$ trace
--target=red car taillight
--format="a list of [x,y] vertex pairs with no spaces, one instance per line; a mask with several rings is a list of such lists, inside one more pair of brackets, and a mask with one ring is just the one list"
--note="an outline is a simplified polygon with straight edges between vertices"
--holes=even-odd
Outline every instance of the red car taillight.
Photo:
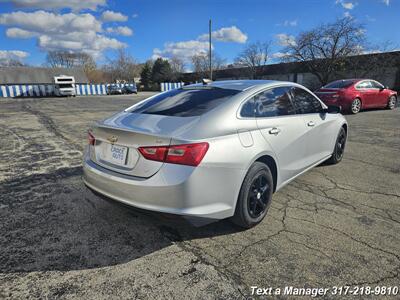
[[88,132],[88,144],[91,145],[95,145],[95,138],[91,132]]
[[198,166],[202,160],[206,153],[209,147],[209,143],[192,143],[194,144],[189,144],[166,146],[159,146],[139,147],[138,149],[140,152],[146,159],[158,161],[175,164],[179,164],[193,166]]

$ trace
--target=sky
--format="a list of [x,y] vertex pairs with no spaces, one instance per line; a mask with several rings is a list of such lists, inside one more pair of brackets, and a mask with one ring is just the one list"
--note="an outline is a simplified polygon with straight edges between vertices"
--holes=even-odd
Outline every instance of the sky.
[[272,41],[271,56],[277,62],[285,43],[301,31],[308,30],[325,22],[332,22],[341,17],[353,18],[365,26],[367,39],[373,44],[378,45],[389,42],[393,48],[400,48],[400,0],[246,0],[203,0],[199,1],[179,0],[47,0],[0,0],[0,60],[17,59],[32,65],[41,65],[45,62],[46,52],[50,50],[84,51],[94,56],[97,62],[101,64],[114,57],[119,49],[124,49],[140,62],[159,57],[168,58],[176,56],[188,62],[193,54],[204,53],[208,48],[208,20],[212,19],[213,50],[228,63],[232,63],[247,44],[258,41]]

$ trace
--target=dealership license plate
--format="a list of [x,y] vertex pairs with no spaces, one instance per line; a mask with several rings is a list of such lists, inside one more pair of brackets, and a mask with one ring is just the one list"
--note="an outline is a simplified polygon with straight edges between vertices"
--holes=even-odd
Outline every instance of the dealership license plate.
[[110,144],[107,143],[104,145],[102,159],[110,163],[123,166],[126,165],[127,159],[127,157],[128,147]]

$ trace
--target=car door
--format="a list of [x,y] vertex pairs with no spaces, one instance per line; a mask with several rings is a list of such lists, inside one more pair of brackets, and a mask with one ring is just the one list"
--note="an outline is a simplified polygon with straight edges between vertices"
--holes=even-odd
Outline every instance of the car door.
[[383,85],[376,81],[372,80],[371,83],[372,86],[375,91],[375,96],[373,100],[373,107],[382,107],[386,106],[388,99],[387,89],[385,89]]
[[365,108],[370,108],[374,106],[375,99],[377,95],[376,88],[375,90],[372,86],[371,81],[367,80],[363,80],[365,81],[362,81],[356,85],[356,89],[359,91],[362,103],[362,107]]
[[329,114],[322,111],[322,105],[319,99],[305,89],[298,87],[292,87],[291,94],[292,100],[297,114],[301,116],[306,133],[304,139],[306,143],[305,156],[304,158],[306,166],[308,167],[328,157],[332,154],[337,134],[337,128],[333,114]]
[[270,88],[261,92],[254,97],[256,122],[259,130],[261,131],[262,135],[274,152],[277,158],[279,167],[279,180],[278,184],[284,183],[301,172],[306,168],[306,164],[304,160],[306,145],[304,138],[306,132],[302,118],[295,114],[295,111],[289,95],[290,87],[285,86]]

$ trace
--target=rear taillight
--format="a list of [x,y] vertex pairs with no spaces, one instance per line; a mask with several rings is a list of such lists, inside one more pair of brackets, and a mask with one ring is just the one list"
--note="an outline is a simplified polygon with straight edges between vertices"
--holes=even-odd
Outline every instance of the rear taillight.
[[189,144],[166,146],[161,146],[139,147],[138,149],[143,156],[147,159],[175,164],[179,164],[193,166],[198,166],[202,160],[206,153],[209,147],[209,143],[192,143],[194,144]]
[[147,159],[149,160],[160,161],[164,161],[165,159],[166,154],[168,150],[168,147],[166,146],[155,146],[153,147],[139,147],[138,149],[143,156]]
[[88,132],[88,144],[91,145],[95,145],[95,139],[94,135],[90,132]]

